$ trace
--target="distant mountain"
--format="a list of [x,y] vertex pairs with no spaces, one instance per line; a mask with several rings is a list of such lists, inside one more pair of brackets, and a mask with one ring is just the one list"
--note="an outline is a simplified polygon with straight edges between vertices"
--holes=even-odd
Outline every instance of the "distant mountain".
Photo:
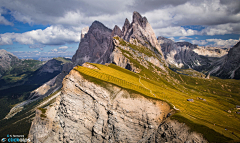
[[1,49],[0,52],[0,79],[1,77],[5,72],[9,71],[12,67],[13,66],[16,64],[20,63],[22,61],[16,57],[16,56],[11,53],[6,51],[7,50]]
[[240,79],[240,40],[236,45],[231,48],[230,49],[227,55],[220,59],[221,60],[216,61],[214,65],[210,68],[209,74],[222,78]]
[[197,71],[206,73],[208,71],[211,66],[215,65],[217,61],[221,60],[227,53],[227,49],[224,50],[224,49],[212,47],[203,47],[189,43],[190,42],[175,42],[170,39],[168,39],[164,37],[158,36],[158,41],[164,54],[167,63],[173,68],[173,67],[186,69],[190,68],[191,69],[197,70]]

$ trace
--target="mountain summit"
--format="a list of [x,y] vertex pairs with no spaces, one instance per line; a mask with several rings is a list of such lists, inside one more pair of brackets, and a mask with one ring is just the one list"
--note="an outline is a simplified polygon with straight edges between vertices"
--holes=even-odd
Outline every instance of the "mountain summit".
[[110,52],[108,47],[109,47],[111,39],[111,36],[112,30],[103,25],[102,23],[98,21],[94,21],[90,27],[88,31],[81,40],[78,50],[77,50],[72,59],[72,62],[76,65],[81,65],[86,62],[99,63],[103,64],[107,62],[109,53]]
[[162,59],[164,59],[162,52],[161,47],[158,42],[155,34],[151,26],[146,17],[142,17],[137,11],[133,12],[133,20],[131,24],[129,22],[127,18],[122,29],[123,31],[123,35],[124,36],[120,37],[126,41],[130,42],[130,40],[131,38],[136,39],[144,46],[145,46],[153,51],[158,52]]

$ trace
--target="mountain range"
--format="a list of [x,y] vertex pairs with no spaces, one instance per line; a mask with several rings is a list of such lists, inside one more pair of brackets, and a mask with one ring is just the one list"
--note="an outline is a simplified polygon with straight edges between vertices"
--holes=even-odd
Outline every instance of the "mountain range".
[[[28,95],[26,100],[14,106],[0,123],[4,126],[0,130],[2,134],[12,131],[15,126],[27,125],[23,132],[34,142],[223,142],[232,140],[236,141],[240,139],[240,127],[238,123],[240,119],[236,106],[240,104],[239,88],[240,60],[239,42],[229,50],[212,47],[203,47],[186,42],[176,42],[161,36],[157,38],[151,26],[146,17],[142,17],[138,12],[134,12],[131,24],[127,18],[121,30],[117,25],[111,30],[98,21],[94,21],[91,26],[83,29],[79,46],[71,61],[65,61],[58,59],[51,60],[35,70],[22,85],[33,84],[38,81],[40,85]],[[7,66],[1,66],[1,75],[5,73],[11,69],[12,64],[20,60],[9,53],[4,57]]]

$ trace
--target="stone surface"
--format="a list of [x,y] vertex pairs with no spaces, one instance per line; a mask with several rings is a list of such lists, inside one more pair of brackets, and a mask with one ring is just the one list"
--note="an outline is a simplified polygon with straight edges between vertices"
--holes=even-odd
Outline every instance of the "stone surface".
[[85,34],[87,34],[89,30],[89,27],[84,27],[81,32],[81,39],[84,38]]
[[166,115],[170,112],[170,108],[167,103],[157,100],[149,99],[137,94],[131,94],[125,90],[110,84],[109,84],[104,88],[85,79],[77,71],[73,70],[63,79],[63,87],[60,95],[54,105],[48,107],[46,113],[41,117],[42,112],[38,109],[29,133],[30,140],[35,143],[44,142],[52,142],[50,143],[64,142],[140,142],[182,141],[183,142],[188,140],[198,142],[204,141],[200,135],[194,133],[188,133],[187,128],[182,128],[182,124],[172,121],[164,123],[160,123],[166,118]]
[[221,58],[220,60],[216,61],[213,67],[210,71],[209,73],[212,75],[217,76],[221,78],[227,78],[236,79],[240,79],[240,42],[239,42],[229,50],[228,54]]
[[130,42],[130,39],[136,39],[144,46],[145,46],[158,54],[161,59],[164,59],[161,47],[158,42],[154,32],[149,22],[148,22],[146,17],[142,17],[138,12],[134,12],[133,15],[133,20],[131,24],[129,26],[129,22],[126,18],[126,20],[123,27],[123,35],[124,36],[120,37],[129,42]]
[[158,39],[158,41],[162,48],[166,61],[168,64],[176,66],[178,68],[190,68],[199,71],[208,70],[210,66],[214,65],[214,62],[220,59],[222,57],[215,56],[211,57],[209,56],[205,56],[196,52],[195,50],[198,50],[200,47],[196,45],[192,44],[188,42],[175,42],[171,40],[164,37],[159,36]]
[[201,55],[209,57],[221,57],[227,54],[228,54],[228,49],[223,49],[215,47],[210,47],[196,46],[198,47],[193,50],[193,51],[199,55]]
[[20,59],[19,59],[14,55],[12,53],[5,51],[7,50],[1,49],[0,50],[0,79],[1,77],[6,71],[10,70],[13,65],[20,62]]
[[75,65],[81,65],[86,62],[97,63],[103,64],[107,62],[109,57],[108,54],[109,56],[110,49],[109,51],[109,46],[111,43],[111,38],[112,30],[108,28],[101,23],[97,21],[94,21],[90,27],[88,31],[81,40],[78,50],[77,50],[72,59],[72,61],[74,64]]

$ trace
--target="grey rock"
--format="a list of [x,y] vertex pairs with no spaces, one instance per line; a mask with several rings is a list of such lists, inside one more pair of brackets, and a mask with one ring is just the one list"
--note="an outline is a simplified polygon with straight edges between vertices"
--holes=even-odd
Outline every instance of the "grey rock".
[[76,65],[81,65],[86,62],[97,63],[103,64],[107,62],[108,58],[109,57],[105,55],[108,55],[110,42],[111,42],[111,36],[112,30],[108,28],[101,23],[97,21],[94,21],[90,27],[88,31],[81,40],[78,50],[77,50],[72,59],[72,62]]
[[194,140],[205,141],[199,134],[188,133],[187,128],[182,128],[180,123],[170,121],[171,124],[162,123],[163,120],[170,111],[168,104],[161,101],[146,98],[141,95],[136,94],[132,95],[125,90],[110,84],[108,84],[105,88],[95,84],[82,77],[77,71],[73,70],[63,79],[63,86],[61,94],[56,100],[54,105],[48,107],[46,112],[44,115],[47,117],[41,117],[41,111],[37,110],[36,115],[32,123],[29,133],[29,137],[31,141],[36,143],[43,142],[124,142],[160,142],[164,140],[169,141],[184,141],[188,139]]
[[130,23],[128,19],[126,17],[124,24],[122,28],[122,35],[126,35],[126,33],[130,26]]
[[112,32],[111,37],[113,37],[117,35],[117,36],[121,37],[122,36],[122,32],[120,28],[116,25],[115,26]]
[[16,57],[16,56],[11,53],[6,51],[7,50],[1,49],[0,50],[0,79],[2,75],[6,72],[12,68],[12,66],[18,63],[20,63],[21,60]]
[[240,43],[239,41],[236,45],[231,48],[230,49],[227,55],[223,57],[217,61],[215,62],[213,67],[210,71],[209,73],[212,75],[217,76],[221,78],[227,78],[236,79],[240,79]]
[[142,17],[138,12],[134,12],[133,15],[133,20],[131,24],[129,25],[127,18],[123,27],[123,35],[121,38],[128,42],[130,42],[130,39],[135,39],[139,41],[139,43],[155,52],[160,58],[161,59],[164,61],[163,53],[162,52],[161,47],[158,42],[154,32],[146,17]]
[[171,40],[164,37],[159,36],[158,39],[159,44],[160,44],[165,57],[167,63],[171,65],[173,65],[179,68],[190,68],[201,72],[202,71],[207,70],[213,65],[215,65],[215,62],[223,57],[211,57],[202,55],[197,53],[195,50],[200,48],[199,46],[192,44],[188,42],[175,42]]

